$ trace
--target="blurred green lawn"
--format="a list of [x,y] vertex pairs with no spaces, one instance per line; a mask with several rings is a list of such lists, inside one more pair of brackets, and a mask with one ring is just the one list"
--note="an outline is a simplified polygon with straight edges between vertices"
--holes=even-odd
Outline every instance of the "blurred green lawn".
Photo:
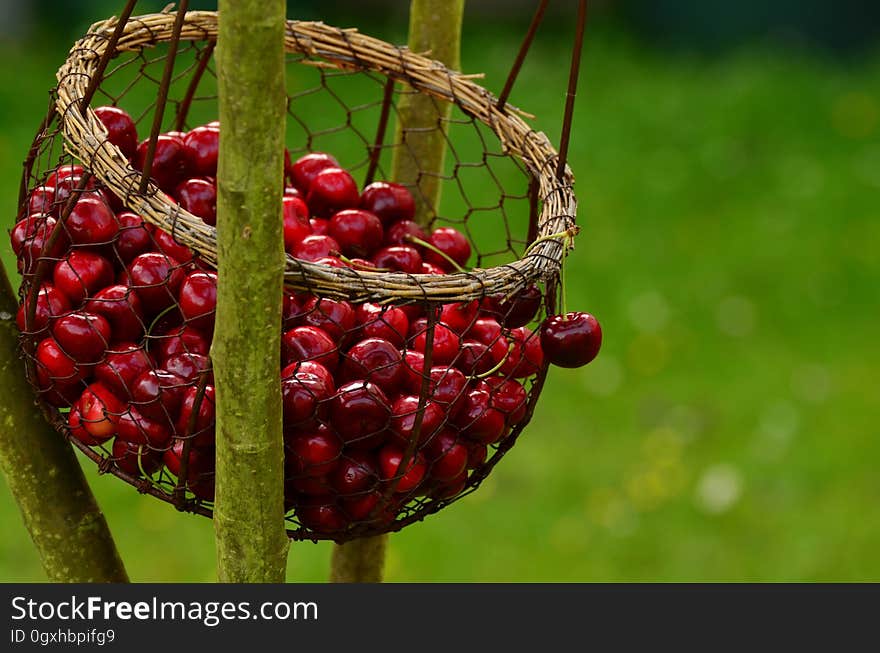
[[[582,370],[553,369],[531,426],[479,492],[393,537],[387,575],[391,581],[880,581],[880,496],[877,373],[880,369],[877,312],[880,277],[880,55],[844,63],[757,47],[712,60],[643,49],[611,31],[593,30],[586,47],[570,162],[576,174],[582,232],[568,266],[568,307],[594,312],[602,322],[606,340],[600,358]],[[89,468],[89,475],[134,581],[211,581],[214,577],[213,529],[207,519],[185,515]],[[6,45],[0,52],[0,191],[4,230],[13,222],[21,161],[46,107],[47,93],[67,44],[57,43],[28,53]],[[527,62],[511,101],[538,116],[536,126],[558,139],[568,53],[568,35],[544,34]],[[40,565],[6,486],[0,483],[0,580],[41,581]],[[499,90],[520,34],[473,27],[465,35],[463,69],[485,72],[487,87]],[[305,543],[290,548],[289,580],[318,581],[325,579],[330,546]],[[3,259],[10,264],[9,247],[3,239]]]

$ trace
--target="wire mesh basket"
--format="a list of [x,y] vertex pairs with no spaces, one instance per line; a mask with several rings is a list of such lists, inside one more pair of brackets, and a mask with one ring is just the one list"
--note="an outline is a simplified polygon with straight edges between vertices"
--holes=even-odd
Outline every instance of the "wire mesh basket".
[[[350,30],[312,22],[287,21],[285,43],[288,54],[287,188],[284,200],[286,264],[281,370],[285,416],[285,494],[291,538],[345,540],[399,530],[473,491],[512,446],[532,415],[547,372],[534,326],[555,310],[560,267],[576,233],[573,176],[545,135],[529,126],[525,115],[463,75],[421,55]],[[22,179],[18,222],[11,235],[22,278],[18,319],[29,377],[50,420],[99,468],[181,510],[211,516],[213,499],[214,393],[210,354],[216,284],[215,206],[217,81],[212,56],[219,28],[216,12],[178,12],[112,19],[93,25],[60,69],[49,112],[33,143]],[[441,172],[421,169],[417,142],[426,138],[443,139],[448,152]],[[401,107],[415,98],[434,103],[438,120],[431,127],[407,125]],[[329,171],[355,189],[344,198],[324,192],[316,178]],[[398,158],[417,172],[401,186],[389,177]]]

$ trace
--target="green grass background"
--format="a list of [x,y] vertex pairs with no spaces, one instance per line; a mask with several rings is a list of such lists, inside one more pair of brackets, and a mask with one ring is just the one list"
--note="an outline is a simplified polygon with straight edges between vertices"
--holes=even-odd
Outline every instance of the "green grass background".
[[[880,581],[880,439],[878,435],[878,289],[880,285],[880,54],[839,61],[811,53],[755,45],[713,58],[650,49],[598,25],[587,37],[571,152],[583,230],[567,266],[568,307],[593,312],[601,319],[606,339],[599,359],[582,370],[553,369],[532,422],[519,442],[478,492],[392,537],[386,576],[392,581]],[[88,474],[134,581],[211,581],[215,574],[213,531],[208,519],[182,514],[89,467]],[[47,94],[68,43],[52,42],[30,49],[7,43],[0,48],[0,221],[6,230],[13,222],[21,162],[47,104]],[[537,40],[512,97],[554,141],[558,138],[567,72],[568,33],[547,31]],[[39,563],[7,487],[0,482],[0,581],[42,581]],[[465,32],[464,71],[486,73],[485,86],[499,90],[522,32],[471,24]],[[294,582],[326,579],[330,545],[304,543],[291,546],[288,578]],[[0,247],[6,265],[12,260],[5,238]],[[377,33],[399,41],[400,33]]]

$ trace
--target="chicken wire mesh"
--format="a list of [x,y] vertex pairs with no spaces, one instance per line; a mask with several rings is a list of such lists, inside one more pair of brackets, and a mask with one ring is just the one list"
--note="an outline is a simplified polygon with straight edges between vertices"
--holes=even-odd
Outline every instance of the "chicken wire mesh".
[[[289,21],[285,248],[288,253],[280,361],[284,410],[286,520],[291,538],[346,540],[401,529],[473,491],[512,446],[530,418],[547,372],[534,326],[556,310],[556,286],[561,262],[575,232],[571,171],[557,177],[558,156],[546,138],[469,78],[401,48],[322,24]],[[211,516],[214,484],[214,389],[210,358],[216,285],[216,208],[217,80],[212,57],[216,36],[216,13],[188,12],[99,22],[73,47],[25,165],[17,224],[10,234],[22,277],[18,320],[29,378],[55,427],[101,469],[184,511]],[[447,153],[442,171],[421,170],[413,142],[426,136],[444,140]],[[415,96],[428,97],[438,106],[436,125],[407,126],[403,105]],[[395,157],[414,158],[419,174],[406,188],[390,183]],[[323,177],[356,190],[340,199],[314,180]],[[441,186],[440,202],[422,190],[433,182]]]

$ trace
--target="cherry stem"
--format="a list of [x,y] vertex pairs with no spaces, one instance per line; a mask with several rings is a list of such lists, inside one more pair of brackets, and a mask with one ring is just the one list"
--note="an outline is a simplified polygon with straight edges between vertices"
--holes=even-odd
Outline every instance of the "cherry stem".
[[393,270],[389,268],[382,268],[371,266],[356,262],[339,253],[338,258],[342,261],[350,266],[354,269],[365,271],[382,272],[392,272]]
[[466,270],[447,254],[432,244],[410,234],[405,236],[405,240],[407,241],[423,247],[439,255],[451,264],[457,272],[462,273],[466,272]]
[[499,363],[498,363],[489,370],[481,374],[474,375],[469,377],[471,379],[483,379],[493,375],[503,367],[510,355],[514,347],[512,342],[508,347],[508,349],[505,355]]
[[563,244],[566,250],[572,249],[574,237],[579,233],[579,226],[573,225],[566,230],[538,237],[530,244],[523,254],[523,258],[529,255],[538,244],[552,240],[563,239]]

